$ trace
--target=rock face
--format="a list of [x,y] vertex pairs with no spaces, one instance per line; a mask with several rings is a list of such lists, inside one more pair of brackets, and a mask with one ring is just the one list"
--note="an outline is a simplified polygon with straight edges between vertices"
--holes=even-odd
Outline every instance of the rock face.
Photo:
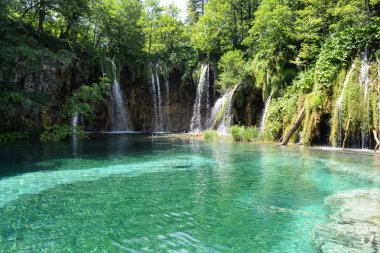
[[314,243],[318,252],[329,253],[347,252],[354,253],[374,253],[380,251],[380,189],[371,189],[369,190],[354,190],[345,192],[330,196],[326,200],[326,204],[333,213],[329,218],[329,223],[319,226],[314,233]]
[[264,107],[264,103],[262,97],[262,91],[256,88],[251,85],[242,85],[237,88],[234,97],[234,105],[233,103],[234,112],[233,123],[241,125],[250,126],[255,126],[253,125],[259,126],[260,120],[262,116],[262,112]]
[[[127,67],[122,69],[120,79],[120,84],[123,90],[125,97],[125,102],[130,112],[130,117],[135,131],[154,131],[155,114],[154,109],[153,92],[150,78],[148,77],[147,70],[141,72],[146,72],[136,77],[135,77]],[[163,96],[162,109],[162,113],[164,121],[164,131],[175,132],[182,132],[190,130],[190,123],[193,111],[193,105],[195,98],[195,90],[196,88],[192,80],[182,80],[182,71],[175,69],[171,69],[168,74],[169,88],[169,100],[165,101]],[[161,73],[159,76],[160,82],[161,94],[166,94],[166,90],[164,77]]]
[[41,66],[36,67],[37,71],[24,72],[20,66],[15,66],[13,76],[9,82],[26,92],[33,101],[28,111],[21,120],[28,128],[32,129],[41,130],[44,124],[47,125],[57,123],[57,113],[60,105],[73,93],[71,92],[84,84],[90,84],[97,81],[97,77],[101,75],[99,69],[96,65],[74,60],[65,63],[49,60],[42,60]]

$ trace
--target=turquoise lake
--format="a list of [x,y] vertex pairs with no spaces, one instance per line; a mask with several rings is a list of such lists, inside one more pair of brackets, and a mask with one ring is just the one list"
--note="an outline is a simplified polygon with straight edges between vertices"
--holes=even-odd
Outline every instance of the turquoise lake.
[[380,188],[380,157],[364,153],[350,153],[316,150],[294,146],[289,147],[225,142],[179,141],[160,139],[153,139],[149,136],[121,135],[105,135],[94,135],[91,139],[50,144],[16,142],[0,144],[0,252],[301,252],[315,252],[312,238],[315,227],[327,221],[329,213],[325,206],[326,197],[344,190]]

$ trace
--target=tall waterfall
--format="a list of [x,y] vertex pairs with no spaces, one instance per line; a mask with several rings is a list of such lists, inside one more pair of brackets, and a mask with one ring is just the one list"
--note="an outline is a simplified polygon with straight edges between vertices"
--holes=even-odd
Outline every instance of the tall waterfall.
[[[232,120],[232,113],[233,97],[235,92],[237,88],[237,86],[234,87],[234,88],[225,94],[222,98],[217,101],[213,109],[213,111],[212,115],[215,114],[214,125],[213,127],[216,128],[217,132],[222,135],[227,135],[229,132],[231,126]],[[216,122],[217,118],[217,117],[221,117],[220,122]],[[221,111],[224,115],[218,115]],[[215,113],[217,111],[217,107],[221,108]]]
[[265,125],[268,111],[271,101],[271,99],[272,95],[270,95],[267,99],[263,113],[260,125],[260,131],[263,132],[265,128]]
[[349,71],[346,75],[341,93],[337,101],[338,118],[338,140],[337,140],[339,147],[341,147],[343,143],[342,137],[343,125],[343,118],[342,120],[343,115],[342,108],[342,104],[344,96],[344,93],[348,84],[350,78],[353,71],[355,67],[355,63],[353,63],[350,70]]
[[190,127],[191,132],[199,132],[205,129],[206,120],[208,112],[209,106],[210,86],[209,83],[209,64],[204,64],[202,67],[202,71],[200,77],[197,89],[196,99],[194,104],[193,115],[191,120]]
[[153,97],[154,109],[154,121],[155,119],[154,130],[156,132],[160,132],[164,131],[164,119],[162,109],[163,102],[161,94],[161,90],[159,74],[159,64],[157,64],[155,68],[155,72],[152,65],[150,66],[151,70],[151,81]]
[[[368,61],[367,51],[362,52],[361,70],[360,68],[359,83],[360,87],[363,93],[364,103],[366,108],[365,112],[369,113],[370,107],[370,96],[368,96],[370,80],[369,77],[369,71],[370,67]],[[369,133],[362,130],[361,129],[362,145],[363,150],[366,146],[369,139]]]
[[117,75],[117,68],[114,62],[114,60],[112,60],[113,82],[112,92],[111,97],[112,106],[113,120],[113,131],[123,131],[130,130],[131,126],[131,124],[129,118],[129,114],[125,106],[123,95]]

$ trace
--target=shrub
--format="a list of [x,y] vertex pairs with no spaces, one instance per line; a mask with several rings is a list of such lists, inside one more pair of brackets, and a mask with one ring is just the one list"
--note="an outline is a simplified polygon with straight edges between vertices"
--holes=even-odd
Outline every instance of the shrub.
[[40,135],[40,140],[45,142],[52,141],[59,141],[76,135],[79,138],[83,138],[86,136],[84,132],[81,128],[77,127],[73,127],[68,125],[54,125],[46,128],[44,132]]
[[28,139],[29,137],[29,133],[25,132],[19,132],[16,131],[12,132],[6,132],[0,133],[0,142],[10,141],[15,140],[19,140]]
[[245,141],[249,142],[253,141],[259,136],[259,132],[257,128],[255,127],[246,127],[236,125],[231,127],[230,132],[235,142],[236,141]]
[[203,132],[203,138],[208,141],[214,141],[218,139],[219,137],[217,132],[213,130],[207,130]]
[[245,65],[244,55],[241,51],[237,50],[233,50],[235,51],[229,51],[222,56],[218,64],[218,68],[223,72],[219,75],[219,86],[220,84],[222,90],[226,90],[230,87],[235,86],[241,80],[243,72]]

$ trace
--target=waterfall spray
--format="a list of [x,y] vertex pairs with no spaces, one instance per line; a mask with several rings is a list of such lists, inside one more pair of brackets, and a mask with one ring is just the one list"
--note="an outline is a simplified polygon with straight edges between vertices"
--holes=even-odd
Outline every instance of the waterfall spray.
[[155,71],[154,70],[152,64],[150,65],[151,73],[151,81],[153,97],[154,113],[154,131],[157,132],[162,132],[164,127],[163,128],[163,123],[162,102],[160,82],[158,70],[159,68],[159,64],[156,64]]
[[260,125],[260,131],[263,132],[265,128],[265,125],[268,111],[271,101],[271,99],[272,95],[270,95],[267,100],[265,104],[265,108],[264,109],[263,114]]
[[193,132],[197,132],[201,131],[205,129],[205,124],[204,119],[207,118],[208,111],[209,107],[209,89],[210,91],[209,82],[209,64],[204,64],[202,67],[202,73],[201,73],[197,89],[196,99],[194,105],[193,114],[190,125],[190,130]]
[[[232,111],[233,101],[233,97],[238,86],[235,86],[233,89],[225,93],[223,97],[217,101],[213,109],[213,111],[212,116],[215,117],[213,127],[216,128],[217,132],[222,135],[227,135],[231,126],[232,121],[232,117],[233,109]],[[220,122],[215,122],[218,120],[217,117],[221,117]],[[222,111],[220,110],[224,110],[222,115],[217,115]]]
[[338,112],[338,143],[340,148],[342,145],[342,141],[343,121],[342,116],[343,118],[342,108],[342,104],[344,96],[344,93],[348,84],[349,80],[350,77],[355,67],[355,63],[353,63],[350,70],[349,71],[346,75],[341,93],[338,99],[336,104]]
[[129,115],[125,106],[123,95],[121,90],[119,81],[117,75],[117,68],[113,60],[112,59],[113,83],[111,98],[113,117],[113,131],[123,131],[128,130],[132,127],[131,126],[129,119]]
[[[370,67],[368,61],[367,51],[364,51],[362,54],[361,69],[360,67],[359,84],[361,89],[363,93],[364,102],[365,104],[367,114],[368,113],[370,109],[370,100],[369,102],[370,96],[368,95],[369,89],[370,80],[369,77],[369,69]],[[361,130],[362,144],[362,149],[364,149],[365,148],[369,138],[369,134],[363,130]]]

